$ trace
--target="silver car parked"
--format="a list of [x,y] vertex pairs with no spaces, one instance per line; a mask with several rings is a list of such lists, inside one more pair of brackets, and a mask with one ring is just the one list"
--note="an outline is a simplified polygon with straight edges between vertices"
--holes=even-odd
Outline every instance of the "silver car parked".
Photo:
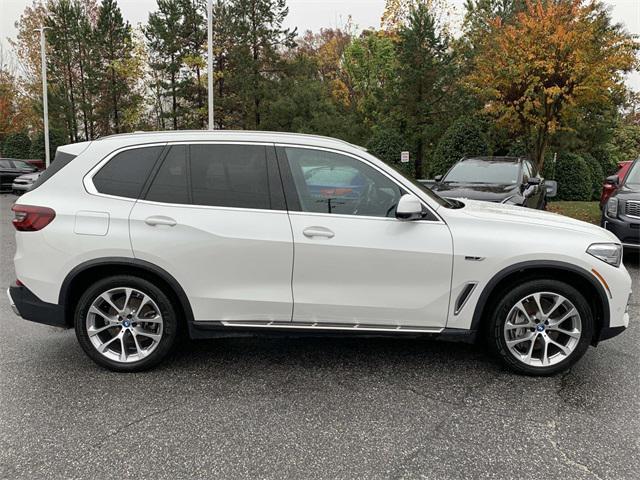
[[42,170],[37,172],[31,173],[19,176],[20,177],[15,178],[12,184],[12,192],[19,195],[31,190],[33,185],[42,173]]

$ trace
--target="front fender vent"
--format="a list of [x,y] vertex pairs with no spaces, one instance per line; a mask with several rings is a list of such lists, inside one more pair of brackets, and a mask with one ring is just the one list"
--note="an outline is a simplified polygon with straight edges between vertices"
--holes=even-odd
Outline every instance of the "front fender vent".
[[454,315],[458,315],[465,305],[472,292],[473,292],[478,283],[474,282],[470,282],[465,285],[458,297],[456,301],[455,306]]

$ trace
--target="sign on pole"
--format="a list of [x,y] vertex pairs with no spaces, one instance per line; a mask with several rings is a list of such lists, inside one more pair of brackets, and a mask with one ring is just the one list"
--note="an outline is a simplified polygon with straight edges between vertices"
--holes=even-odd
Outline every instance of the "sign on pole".
[[401,154],[401,163],[408,163],[410,160],[410,153],[407,151],[402,151]]

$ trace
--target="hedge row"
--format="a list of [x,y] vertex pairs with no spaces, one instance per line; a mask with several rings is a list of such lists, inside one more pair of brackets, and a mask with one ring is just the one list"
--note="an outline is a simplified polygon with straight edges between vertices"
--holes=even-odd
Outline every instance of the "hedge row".
[[558,200],[581,201],[586,201],[599,200],[603,181],[606,175],[605,168],[596,158],[589,154],[562,153],[558,155],[554,177],[558,183]]
[[[43,132],[38,132],[34,137],[32,141],[26,132],[18,132],[7,135],[1,145],[1,156],[5,158],[28,159],[40,159],[44,160],[45,156],[44,136]],[[56,130],[52,130],[49,135],[50,151],[50,158],[53,159],[58,146],[65,144],[64,136]]]

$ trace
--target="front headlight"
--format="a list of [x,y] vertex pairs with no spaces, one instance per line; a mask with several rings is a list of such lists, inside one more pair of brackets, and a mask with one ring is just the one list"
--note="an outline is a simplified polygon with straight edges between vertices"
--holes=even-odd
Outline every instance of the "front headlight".
[[598,244],[593,244],[585,251],[589,254],[613,266],[619,267],[622,261],[622,245],[611,243],[600,243]]
[[618,215],[618,199],[616,198],[610,198],[607,203],[607,215],[611,218],[616,218]]

